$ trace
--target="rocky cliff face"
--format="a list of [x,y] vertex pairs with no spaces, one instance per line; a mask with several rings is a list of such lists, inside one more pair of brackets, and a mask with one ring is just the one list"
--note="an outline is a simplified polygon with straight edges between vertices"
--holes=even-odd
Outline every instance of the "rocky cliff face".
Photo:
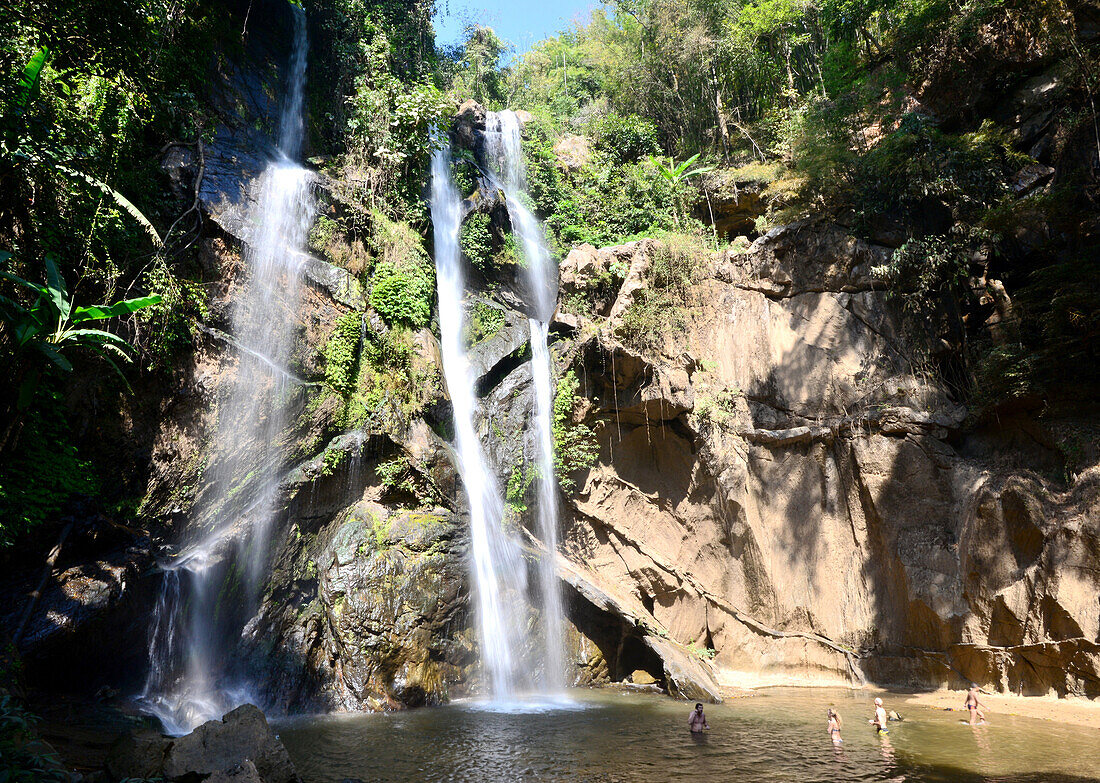
[[1013,693],[1100,694],[1100,624],[1096,467],[1065,489],[1027,467],[1049,465],[1050,449],[1035,443],[1026,451],[1017,442],[1040,434],[1035,422],[1007,417],[997,426],[964,430],[965,412],[913,358],[894,307],[873,285],[869,272],[889,251],[853,239],[836,226],[803,224],[774,230],[742,254],[729,252],[706,259],[702,279],[688,289],[680,327],[648,338],[649,350],[631,350],[616,338],[658,249],[650,242],[605,249],[575,248],[561,266],[565,300],[594,288],[616,262],[629,268],[617,297],[597,305],[595,319],[562,309],[576,336],[571,359],[585,381],[584,417],[599,435],[601,457],[570,502],[566,555],[664,637],[712,653],[715,673],[723,683],[864,681],[920,687],[959,685],[966,680]]

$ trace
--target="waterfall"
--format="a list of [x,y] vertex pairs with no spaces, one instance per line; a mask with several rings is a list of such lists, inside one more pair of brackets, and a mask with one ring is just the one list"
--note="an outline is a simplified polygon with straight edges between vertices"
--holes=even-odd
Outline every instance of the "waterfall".
[[540,558],[538,565],[543,619],[544,688],[550,692],[561,692],[565,685],[562,636],[564,614],[560,586],[555,565],[559,534],[558,496],[555,476],[552,426],[553,404],[553,366],[548,342],[549,324],[556,307],[558,270],[548,250],[541,225],[526,204],[528,197],[520,124],[514,111],[488,114],[486,126],[486,155],[489,165],[499,172],[498,184],[505,195],[513,230],[520,240],[530,313],[529,323],[533,381],[535,390],[535,418],[538,447],[537,473],[538,477],[537,532],[547,549],[547,556]]
[[170,733],[183,733],[251,698],[249,683],[235,678],[227,665],[244,626],[257,609],[268,558],[269,539],[277,511],[275,505],[285,452],[282,440],[287,405],[301,383],[288,369],[294,345],[294,327],[300,292],[300,270],[308,231],[314,216],[310,173],[297,163],[304,129],[303,108],[307,44],[304,12],[295,5],[293,47],[287,75],[288,91],[280,119],[276,155],[259,179],[259,193],[252,212],[244,256],[249,274],[232,301],[231,322],[237,349],[237,373],[226,396],[219,401],[217,426],[213,435],[211,460],[205,475],[207,486],[183,535],[179,555],[164,565],[163,591],[156,604],[149,644],[150,668],[141,701],[160,719]]
[[458,468],[469,506],[471,546],[477,621],[483,670],[492,700],[510,701],[528,681],[523,653],[525,634],[522,599],[526,589],[526,573],[518,544],[502,529],[503,497],[488,464],[474,425],[477,403],[475,391],[476,382],[463,340],[465,321],[463,298],[465,287],[459,245],[462,210],[461,198],[453,182],[449,149],[435,152],[432,162],[432,190],[431,203],[437,276],[438,307],[444,375],[453,410]]

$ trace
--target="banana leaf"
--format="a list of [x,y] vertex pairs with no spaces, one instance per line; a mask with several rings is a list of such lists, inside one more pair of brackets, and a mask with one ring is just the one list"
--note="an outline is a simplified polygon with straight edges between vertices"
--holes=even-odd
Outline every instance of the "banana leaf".
[[113,200],[116,204],[129,214],[140,224],[156,245],[162,244],[161,237],[155,228],[145,215],[131,202],[118,192],[105,183],[90,175],[59,164],[53,164],[53,168],[69,177],[80,180],[98,189]]
[[71,320],[75,324],[93,320],[99,320],[117,316],[128,315],[145,308],[162,302],[162,298],[159,294],[120,301],[111,305],[91,306],[87,307],[79,306],[73,312]]
[[68,294],[65,282],[52,256],[47,255],[44,260],[47,277],[47,285],[44,291],[56,309],[61,323],[67,321],[72,305],[72,301]]
[[31,57],[20,79],[19,87],[14,100],[15,116],[22,116],[30,102],[37,96],[40,85],[41,72],[50,54],[48,47],[43,47]]

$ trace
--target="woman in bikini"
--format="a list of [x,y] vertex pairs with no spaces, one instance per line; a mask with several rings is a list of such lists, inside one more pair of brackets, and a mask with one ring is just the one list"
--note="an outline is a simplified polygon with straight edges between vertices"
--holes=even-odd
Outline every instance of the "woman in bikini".
[[838,744],[842,742],[841,733],[842,722],[838,713],[831,708],[827,710],[827,729],[834,743]]

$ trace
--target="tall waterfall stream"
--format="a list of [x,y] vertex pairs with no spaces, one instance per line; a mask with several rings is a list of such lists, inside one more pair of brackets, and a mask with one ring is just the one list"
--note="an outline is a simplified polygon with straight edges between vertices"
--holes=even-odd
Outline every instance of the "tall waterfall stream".
[[285,446],[282,440],[287,399],[299,382],[287,369],[294,343],[294,319],[299,297],[302,253],[314,214],[310,172],[297,163],[304,129],[303,107],[307,46],[305,14],[295,7],[293,48],[288,71],[288,93],[281,113],[276,155],[260,178],[245,255],[249,276],[234,299],[231,317],[233,336],[239,346],[236,377],[226,398],[220,399],[212,460],[206,473],[207,487],[199,501],[198,512],[186,529],[179,554],[164,566],[163,590],[156,604],[149,646],[150,668],[141,699],[171,733],[183,733],[250,699],[250,684],[235,677],[225,666],[246,622],[256,610],[268,559],[268,546]]
[[520,126],[517,115],[510,110],[488,115],[486,133],[486,153],[491,165],[499,166],[501,188],[505,195],[514,232],[519,238],[523,250],[524,270],[530,297],[531,316],[529,320],[533,379],[536,399],[535,426],[538,443],[538,503],[537,507],[538,533],[546,547],[547,555],[539,560],[541,608],[543,614],[544,666],[544,687],[551,692],[561,691],[565,684],[561,631],[563,624],[563,609],[560,588],[554,562],[558,546],[558,501],[555,477],[552,428],[553,400],[553,369],[549,346],[549,323],[556,307],[558,270],[549,253],[541,225],[524,203],[527,187]]
[[[449,150],[436,152],[432,168],[432,204],[444,373],[452,402],[459,470],[470,508],[472,566],[482,664],[492,702],[509,702],[518,696],[562,694],[565,685],[562,645],[563,611],[555,565],[558,518],[551,421],[553,399],[551,358],[548,346],[548,324],[555,308],[557,272],[546,247],[538,221],[520,200],[526,189],[518,120],[512,111],[490,115],[485,136],[485,150],[494,184],[505,193],[514,229],[523,247],[529,301],[533,380],[535,389],[535,427],[538,444],[538,531],[547,551],[538,561],[539,586],[529,593],[520,544],[502,528],[504,506],[500,487],[490,470],[474,426],[477,409],[476,386],[463,340],[465,286],[459,240],[463,211],[462,200],[454,184]],[[539,609],[541,624],[542,655],[529,649],[525,598]]]

